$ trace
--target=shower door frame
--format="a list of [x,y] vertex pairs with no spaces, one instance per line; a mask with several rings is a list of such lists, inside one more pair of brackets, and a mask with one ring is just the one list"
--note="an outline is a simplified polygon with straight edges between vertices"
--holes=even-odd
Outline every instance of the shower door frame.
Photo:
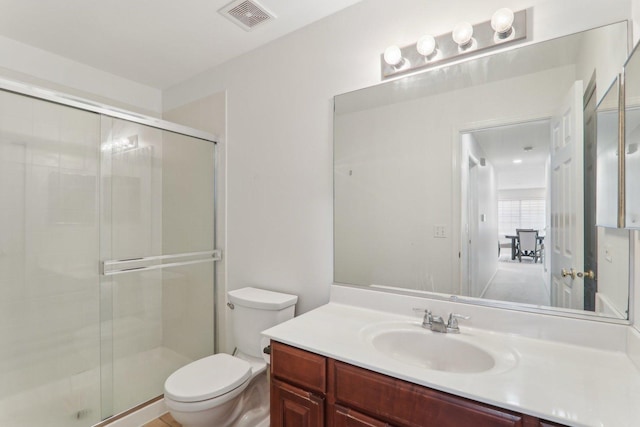
[[0,89],[5,91],[28,96],[34,98],[44,100],[63,105],[108,116],[125,120],[163,130],[169,131],[207,141],[216,144],[218,143],[216,136],[210,133],[161,119],[148,116],[78,97],[24,83],[16,82],[6,79],[0,78]]
[[[144,115],[75,96],[25,83],[0,78],[0,90],[81,110],[98,114],[109,117],[126,120],[131,122],[209,142],[218,145],[218,139],[216,135],[203,131],[154,117]],[[222,251],[216,247],[217,232],[216,228],[217,206],[217,187],[216,183],[217,173],[217,150],[214,149],[213,197],[213,244],[214,250],[206,254],[211,257],[207,260],[190,261],[194,263],[209,261],[216,262],[222,260]],[[141,402],[136,406],[128,409],[121,413],[108,415],[92,427],[99,427],[104,426],[120,418],[162,398],[162,394],[145,402]],[[214,301],[213,307],[214,331],[213,348],[214,354],[218,352],[217,325],[217,305]],[[105,263],[99,260],[100,267],[99,276],[117,274],[115,271],[105,271]],[[213,295],[217,295],[216,277],[214,269],[213,284]],[[104,396],[101,395],[101,407],[104,403]],[[198,253],[185,255],[202,255]],[[102,186],[98,183],[99,192]],[[151,258],[166,258],[164,256]],[[99,367],[102,369],[102,360]],[[99,388],[103,390],[102,383]],[[100,411],[104,414],[102,406]],[[100,338],[102,342],[102,332]]]

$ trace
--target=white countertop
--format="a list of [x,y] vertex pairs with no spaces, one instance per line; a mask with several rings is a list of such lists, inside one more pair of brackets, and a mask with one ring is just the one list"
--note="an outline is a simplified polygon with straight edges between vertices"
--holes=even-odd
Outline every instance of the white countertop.
[[460,323],[461,335],[502,348],[507,348],[515,355],[516,365],[480,373],[450,373],[422,368],[397,361],[374,349],[364,337],[371,325],[387,322],[416,322],[418,318],[337,303],[330,303],[265,331],[264,335],[274,340],[410,382],[504,408],[572,426],[627,427],[640,426],[640,373],[625,352],[599,349],[467,327]]

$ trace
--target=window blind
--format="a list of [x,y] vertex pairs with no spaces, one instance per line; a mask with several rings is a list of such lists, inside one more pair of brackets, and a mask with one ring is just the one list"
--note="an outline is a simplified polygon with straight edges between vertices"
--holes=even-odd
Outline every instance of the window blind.
[[545,214],[546,204],[544,199],[524,199],[520,200],[498,200],[498,209],[499,235],[515,235],[517,228],[527,229],[528,228],[538,230],[544,229],[546,225]]

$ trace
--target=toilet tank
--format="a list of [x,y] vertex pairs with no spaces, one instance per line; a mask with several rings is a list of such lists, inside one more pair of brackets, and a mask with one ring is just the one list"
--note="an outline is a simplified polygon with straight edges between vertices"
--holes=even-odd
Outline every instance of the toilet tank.
[[237,348],[243,353],[258,358],[262,357],[262,349],[260,344],[262,331],[294,317],[295,307],[298,296],[249,287],[228,292],[228,300],[232,308],[231,313],[232,331]]

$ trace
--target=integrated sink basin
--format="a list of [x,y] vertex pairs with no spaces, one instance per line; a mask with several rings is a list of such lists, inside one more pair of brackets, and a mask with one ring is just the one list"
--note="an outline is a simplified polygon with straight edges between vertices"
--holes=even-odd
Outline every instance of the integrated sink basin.
[[363,329],[361,336],[374,350],[387,357],[396,361],[416,367],[452,373],[478,373],[502,371],[509,369],[516,365],[517,359],[515,353],[501,344],[489,333],[467,330],[459,334],[439,333],[422,328],[420,322],[394,322],[372,325]]
[[441,371],[467,373],[488,371],[495,366],[495,359],[486,351],[474,345],[452,338],[452,335],[431,332],[427,334],[420,331],[392,331],[379,334],[372,339],[372,343],[375,349],[397,360],[421,367]]

